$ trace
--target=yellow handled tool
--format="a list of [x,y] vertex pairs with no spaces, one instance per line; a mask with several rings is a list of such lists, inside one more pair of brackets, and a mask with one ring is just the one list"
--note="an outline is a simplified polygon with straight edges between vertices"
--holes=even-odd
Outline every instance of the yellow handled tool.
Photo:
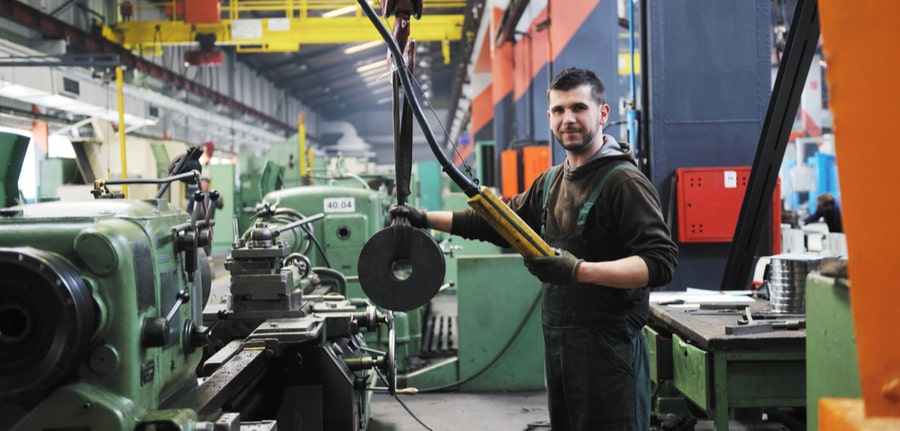
[[470,197],[467,201],[469,205],[523,256],[551,256],[555,253],[550,246],[528,225],[502,201],[486,187],[482,186],[477,194]]

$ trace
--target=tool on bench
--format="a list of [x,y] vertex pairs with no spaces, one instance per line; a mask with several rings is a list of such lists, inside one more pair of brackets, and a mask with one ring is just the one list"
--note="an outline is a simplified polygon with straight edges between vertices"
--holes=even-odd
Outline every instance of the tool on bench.
[[[726,335],[742,335],[762,333],[778,330],[794,330],[805,329],[805,319],[787,320],[785,315],[778,316],[777,314],[771,313],[760,314],[760,317],[765,321],[755,321],[756,315],[750,311],[749,307],[745,309],[744,315],[738,322],[738,326],[725,326]],[[785,320],[770,320],[779,317]]]
[[777,330],[794,330],[805,329],[805,322],[804,318],[799,320],[777,320],[744,324],[745,325],[731,326],[726,326],[725,331],[727,335],[743,335],[769,332]]

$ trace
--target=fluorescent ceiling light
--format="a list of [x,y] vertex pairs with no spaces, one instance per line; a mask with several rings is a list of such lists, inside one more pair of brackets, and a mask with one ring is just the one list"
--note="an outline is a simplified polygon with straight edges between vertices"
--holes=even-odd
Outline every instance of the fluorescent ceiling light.
[[369,76],[363,77],[364,82],[368,84],[369,85],[375,85],[381,83],[382,81],[386,82],[390,82],[390,78],[389,80],[386,75],[371,75]]
[[326,12],[322,14],[322,18],[331,18],[353,12],[357,9],[356,5],[349,6],[343,7]]
[[387,68],[386,60],[380,60],[375,62],[370,63],[360,66],[356,69],[358,73],[363,73],[372,70],[380,68],[386,70]]
[[390,90],[394,87],[381,87],[372,91],[372,94],[379,94]]
[[362,72],[359,73],[360,76],[364,78],[375,76],[375,77],[383,75],[389,75],[390,72],[377,68],[376,69],[372,69]]
[[381,40],[374,40],[372,41],[363,43],[356,45],[351,46],[345,49],[344,52],[346,54],[351,54],[359,52],[380,46],[381,46],[385,43]]

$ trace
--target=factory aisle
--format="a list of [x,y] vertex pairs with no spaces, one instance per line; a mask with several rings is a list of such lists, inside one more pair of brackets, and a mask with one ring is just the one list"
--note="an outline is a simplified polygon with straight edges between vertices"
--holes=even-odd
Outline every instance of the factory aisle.
[[[531,392],[483,393],[438,393],[414,395],[400,395],[401,399],[422,422],[435,431],[476,430],[508,431],[541,430],[549,430],[545,391]],[[426,429],[407,413],[397,401],[387,394],[374,394],[371,406],[371,418],[367,431],[425,431]]]

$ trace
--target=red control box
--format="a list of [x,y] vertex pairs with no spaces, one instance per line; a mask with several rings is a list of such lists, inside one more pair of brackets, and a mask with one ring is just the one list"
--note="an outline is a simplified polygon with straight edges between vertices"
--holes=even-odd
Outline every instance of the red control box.
[[[750,167],[710,167],[706,168],[676,168],[678,223],[678,238],[680,242],[732,242],[750,175]],[[780,184],[776,183],[772,199],[773,241],[773,249],[780,253],[780,225],[781,217]]]

